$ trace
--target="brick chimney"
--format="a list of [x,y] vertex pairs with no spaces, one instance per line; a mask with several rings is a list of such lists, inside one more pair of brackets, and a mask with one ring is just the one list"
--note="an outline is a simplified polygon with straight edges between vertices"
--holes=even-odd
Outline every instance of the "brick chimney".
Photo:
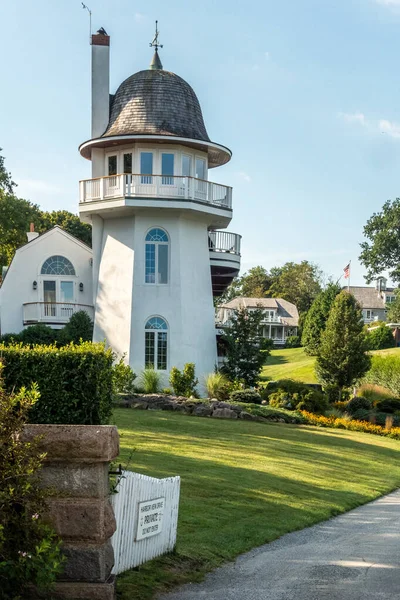
[[110,38],[103,30],[99,30],[96,34],[93,34],[91,38],[92,52],[92,128],[91,132],[92,138],[99,138],[105,131],[109,121],[109,68]]
[[36,230],[34,228],[34,223],[30,223],[30,230],[27,234],[28,243],[35,239],[39,236],[39,233],[34,231]]

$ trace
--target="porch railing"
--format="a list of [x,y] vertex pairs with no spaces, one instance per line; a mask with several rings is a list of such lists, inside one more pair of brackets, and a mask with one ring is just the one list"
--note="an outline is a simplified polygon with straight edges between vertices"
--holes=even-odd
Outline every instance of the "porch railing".
[[32,302],[23,304],[23,320],[24,324],[29,324],[42,322],[47,323],[67,323],[74,313],[84,310],[93,320],[94,313],[94,309],[92,305],[79,304],[75,303],[43,302]]
[[80,181],[80,203],[104,200],[123,197],[128,198],[145,198],[193,200],[224,208],[232,209],[232,191],[231,187],[192,177],[153,175],[125,174],[119,174],[110,176]]

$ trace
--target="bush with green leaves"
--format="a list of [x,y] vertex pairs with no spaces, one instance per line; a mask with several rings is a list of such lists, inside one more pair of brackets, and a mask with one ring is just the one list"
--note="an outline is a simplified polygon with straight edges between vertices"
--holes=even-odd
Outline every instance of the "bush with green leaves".
[[327,397],[320,391],[300,382],[288,379],[270,383],[268,401],[270,405],[279,408],[285,408],[289,410],[304,410],[315,413],[323,413],[328,409],[329,405]]
[[349,414],[354,415],[356,411],[361,410],[359,409],[367,410],[371,410],[372,408],[372,404],[370,400],[366,398],[358,396],[359,397],[353,397],[346,405],[346,410]]
[[64,345],[68,344],[71,342],[77,344],[81,341],[88,342],[92,341],[93,335],[93,323],[87,312],[82,310],[77,312],[72,315],[68,323],[59,332],[59,344]]
[[198,396],[196,388],[199,382],[195,375],[195,367],[194,363],[186,363],[182,371],[175,367],[172,368],[170,373],[169,382],[177,396],[194,397]]
[[366,383],[382,386],[388,390],[396,397],[400,397],[400,356],[396,354],[391,355],[373,355],[371,361],[371,368],[366,374],[363,381]]
[[146,367],[142,373],[139,378],[140,389],[141,388],[145,394],[152,394],[159,393],[161,388],[161,374],[156,370],[152,367]]
[[369,350],[378,350],[393,347],[395,347],[396,343],[392,332],[390,328],[386,326],[383,322],[382,324],[367,330],[367,342]]
[[285,343],[285,347],[288,348],[297,348],[301,347],[301,337],[298,335],[287,336]]
[[46,325],[42,323],[38,323],[38,324],[30,326],[22,330],[18,336],[18,341],[19,341],[25,344],[29,344],[34,345],[34,344],[49,345],[54,344],[57,340],[58,335],[58,331],[53,329]]
[[0,599],[5,600],[14,600],[32,597],[30,586],[34,586],[41,592],[49,591],[58,574],[62,572],[64,559],[61,553],[60,542],[52,529],[44,522],[43,517],[46,507],[46,497],[48,493],[40,485],[38,476],[44,457],[39,448],[39,438],[35,438],[28,443],[23,440],[22,435],[28,416],[40,398],[37,386],[33,385],[30,390],[22,389],[16,394],[7,394],[0,381],[0,571]]
[[396,411],[400,411],[400,399],[392,398],[387,398],[382,400],[375,403],[375,408],[380,412],[392,414],[398,412]]
[[233,391],[230,395],[230,400],[233,402],[238,402],[254,404],[261,404],[262,399],[260,394],[256,390],[250,389],[242,389]]
[[129,365],[125,363],[125,357],[123,357],[113,365],[113,392],[117,395],[123,393],[133,393],[135,390],[134,382],[136,378],[135,374]]
[[85,343],[77,345],[72,344],[62,347],[37,345],[32,347],[19,344],[8,346],[0,345],[0,356],[4,366],[4,381],[7,392],[31,386],[33,382],[37,382],[41,397],[30,410],[29,419],[31,423],[72,424],[106,424],[111,416],[113,393],[113,353],[102,344]]
[[228,400],[230,392],[232,388],[232,384],[224,374],[220,372],[215,372],[211,373],[205,377],[205,386],[207,393],[208,398],[215,398],[218,400]]

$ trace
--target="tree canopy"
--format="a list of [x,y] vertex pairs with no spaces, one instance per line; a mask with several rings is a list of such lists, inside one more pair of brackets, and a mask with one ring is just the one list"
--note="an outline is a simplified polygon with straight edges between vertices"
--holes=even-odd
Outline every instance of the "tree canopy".
[[392,201],[389,200],[384,204],[381,212],[374,213],[367,222],[363,231],[367,241],[361,242],[361,247],[362,251],[359,257],[360,262],[366,267],[367,271],[366,281],[369,283],[384,271],[388,270],[393,281],[400,282],[400,197]]
[[305,348],[306,353],[310,355],[316,355],[320,345],[321,335],[325,328],[331,307],[337,295],[341,290],[339,285],[334,283],[329,283],[325,289],[320,292],[313,302],[305,318],[302,334],[302,344]]
[[301,314],[307,312],[315,298],[321,290],[322,273],[318,266],[306,261],[300,263],[288,262],[281,267],[273,267],[269,272],[262,266],[253,267],[241,277],[234,280],[225,293],[219,300],[219,304],[227,302],[233,298],[239,296],[260,298],[265,297],[280,297],[295,304]]
[[91,226],[80,221],[79,217],[65,210],[49,212],[42,211],[39,206],[27,200],[19,198],[14,193],[15,184],[11,178],[11,174],[5,169],[4,157],[0,156],[0,267],[9,264],[16,250],[27,242],[26,234],[29,230],[30,223],[34,223],[37,233],[44,233],[56,225],[58,225],[72,235],[91,246]]

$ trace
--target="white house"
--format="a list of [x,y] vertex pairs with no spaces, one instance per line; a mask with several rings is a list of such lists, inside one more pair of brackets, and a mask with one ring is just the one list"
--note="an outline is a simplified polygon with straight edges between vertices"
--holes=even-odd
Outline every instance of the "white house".
[[237,297],[230,301],[219,306],[216,319],[218,327],[222,329],[229,323],[232,312],[242,309],[250,311],[260,308],[264,311],[264,318],[262,323],[263,329],[263,337],[272,339],[275,345],[283,345],[289,336],[297,335],[299,316],[297,308],[294,304],[287,301],[281,298],[257,298]]
[[232,188],[209,180],[210,170],[228,162],[232,156],[229,149],[209,139],[198,100],[189,84],[176,74],[163,69],[156,44],[151,67],[128,77],[119,87],[114,95],[109,95],[109,36],[98,33],[92,36],[92,137],[80,146],[81,155],[92,162],[92,178],[80,182],[80,217],[93,225],[93,267],[94,341],[106,339],[116,352],[125,356],[136,373],[150,364],[166,375],[174,365],[182,368],[185,362],[195,362],[198,377],[213,371],[217,359],[213,295],[220,295],[240,269],[240,235],[217,230],[228,226],[232,217]]
[[32,232],[28,234],[28,243],[17,250],[9,267],[5,274],[0,290],[0,325],[1,333],[18,333],[26,326],[38,323],[44,323],[54,328],[62,328],[76,311],[85,310],[93,320],[92,261],[92,250],[83,243],[57,226],[42,235]]

